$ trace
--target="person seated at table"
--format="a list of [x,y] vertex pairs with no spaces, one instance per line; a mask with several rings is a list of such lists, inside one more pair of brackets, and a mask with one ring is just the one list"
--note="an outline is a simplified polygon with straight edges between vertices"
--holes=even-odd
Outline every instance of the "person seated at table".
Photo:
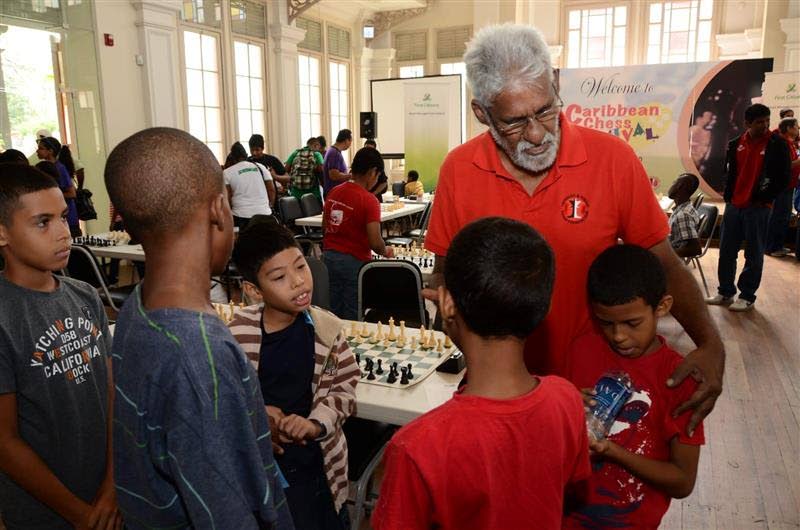
[[271,223],[252,224],[239,235],[232,257],[244,279],[244,292],[258,305],[236,310],[229,327],[256,368],[271,428],[276,459],[289,484],[285,491],[296,529],[349,529],[346,502],[348,494],[348,451],[341,425],[355,410],[355,390],[360,374],[354,355],[341,331],[344,325],[336,316],[311,304],[314,285],[310,269],[293,234],[283,226]]
[[227,158],[223,176],[234,218],[234,226],[244,229],[254,215],[272,215],[271,205],[274,203],[276,192],[271,173],[266,167],[259,163],[247,161],[247,153],[244,148],[239,142],[235,142],[232,146]]
[[670,233],[669,238],[671,245],[678,256],[683,257],[698,256],[701,252],[701,247],[698,232],[700,218],[691,201],[691,196],[697,189],[699,185],[699,180],[697,176],[689,173],[682,173],[673,183],[668,192],[668,197],[676,203],[669,220]]
[[422,198],[424,194],[424,188],[423,183],[419,181],[419,173],[415,170],[410,170],[407,177],[407,181],[404,188],[404,194],[406,197],[411,196],[415,196],[419,198]]
[[330,294],[333,312],[342,319],[357,320],[358,271],[363,263],[372,260],[372,252],[387,257],[393,257],[392,249],[386,246],[381,234],[381,208],[375,196],[369,191],[375,185],[378,175],[384,168],[384,161],[377,149],[363,148],[356,153],[351,166],[352,179],[332,189],[325,200],[323,215],[323,259],[329,271],[330,283]]
[[556,376],[539,377],[528,373],[523,356],[525,341],[548,313],[554,279],[554,253],[544,239],[530,226],[507,218],[489,217],[468,224],[452,239],[445,264],[444,285],[437,290],[445,331],[465,356],[470,380],[449,401],[410,423],[397,432],[385,450],[385,473],[372,523],[374,529],[557,529],[561,527],[564,495],[566,488],[576,487],[591,474],[583,404],[579,392],[568,381]]
[[566,529],[603,528],[656,529],[673,498],[684,498],[693,491],[701,446],[705,442],[702,424],[688,434],[686,430],[692,414],[689,409],[676,416],[672,413],[695,392],[698,384],[690,377],[677,387],[669,388],[663,383],[683,360],[683,356],[669,347],[664,338],[657,335],[657,321],[670,313],[673,298],[667,292],[666,275],[659,259],[647,249],[633,245],[614,245],[598,255],[588,271],[587,289],[596,328],[577,338],[567,352],[567,376],[578,388],[582,388],[587,406],[593,406],[595,384],[607,371],[625,372],[631,380],[633,393],[618,415],[607,436],[589,441],[594,463],[585,501],[569,513],[562,527]]

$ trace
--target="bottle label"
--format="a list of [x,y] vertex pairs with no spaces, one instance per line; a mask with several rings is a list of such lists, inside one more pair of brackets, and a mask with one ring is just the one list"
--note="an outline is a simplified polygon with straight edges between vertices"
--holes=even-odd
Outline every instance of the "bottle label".
[[597,402],[597,404],[592,411],[595,416],[606,421],[611,420],[617,416],[631,395],[631,389],[623,383],[611,377],[603,376],[597,383],[595,387],[596,394],[594,398]]

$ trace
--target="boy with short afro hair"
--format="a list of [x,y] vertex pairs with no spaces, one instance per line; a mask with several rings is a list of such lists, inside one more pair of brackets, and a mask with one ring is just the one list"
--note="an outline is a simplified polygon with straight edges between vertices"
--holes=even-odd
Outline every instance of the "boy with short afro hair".
[[30,166],[18,164],[0,164],[0,254],[6,262],[0,277],[0,513],[7,529],[48,530],[96,528],[105,530],[121,527],[114,488],[110,433],[113,386],[111,382],[111,338],[103,305],[95,289],[83,282],[52,274],[65,268],[70,256],[71,237],[67,221],[68,207],[55,179]]
[[669,388],[663,384],[682,359],[657,333],[657,320],[669,313],[673,297],[667,294],[666,276],[658,258],[646,249],[632,245],[614,245],[599,255],[590,267],[588,275],[588,294],[598,330],[576,339],[568,354],[568,372],[571,380],[584,391],[586,403],[591,405],[594,384],[608,371],[620,371],[629,374],[634,392],[622,409],[607,438],[589,443],[595,458],[586,501],[565,519],[564,528],[621,528],[656,529],[672,499],[690,495],[695,482],[700,449],[704,441],[702,423],[690,435],[685,434],[692,411],[685,411],[676,418],[671,413],[692,395],[698,384],[689,377],[677,388]]
[[221,168],[209,148],[182,130],[154,127],[137,133],[117,145],[108,157],[104,176],[110,198],[125,220],[129,233],[141,242],[147,256],[148,273],[123,306],[116,325],[113,354],[116,386],[114,445],[115,475],[120,507],[127,527],[133,530],[146,528],[293,529],[271,448],[269,426],[256,376],[246,357],[212,307],[208,286],[211,275],[224,271],[233,245],[233,217],[225,193]]
[[401,428],[385,450],[385,474],[372,524],[375,529],[557,529],[561,526],[564,492],[589,476],[588,440],[580,395],[568,381],[555,376],[539,377],[528,373],[522,356],[526,338],[540,324],[548,311],[554,278],[553,250],[532,227],[517,221],[496,217],[480,219],[467,225],[455,236],[448,251],[444,274],[445,286],[439,288],[439,305],[446,331],[465,356],[470,380],[448,402]]
[[259,223],[249,227],[239,236],[234,252],[234,260],[244,279],[245,294],[260,304],[236,310],[229,326],[234,336],[240,343],[257,371],[271,425],[276,458],[289,484],[286,495],[297,529],[339,529],[347,525],[345,502],[348,494],[347,445],[342,429],[343,422],[355,411],[355,388],[360,376],[358,365],[342,331],[344,323],[331,313],[311,305],[313,282],[309,266],[293,234],[285,228],[273,223]]
[[678,256],[683,257],[697,256],[701,253],[701,249],[698,232],[700,216],[692,204],[691,197],[699,186],[699,177],[690,173],[682,173],[673,183],[668,191],[668,195],[675,203],[675,207],[669,219],[670,234],[669,239],[671,245]]

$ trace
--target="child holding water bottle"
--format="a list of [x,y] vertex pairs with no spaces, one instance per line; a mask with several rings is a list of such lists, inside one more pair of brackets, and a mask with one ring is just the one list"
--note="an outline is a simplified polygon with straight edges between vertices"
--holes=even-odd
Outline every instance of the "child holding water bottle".
[[[692,492],[696,477],[700,448],[704,441],[702,424],[688,437],[685,430],[692,411],[673,417],[674,410],[693,393],[697,385],[690,377],[676,388],[670,389],[663,383],[683,359],[656,332],[658,318],[668,315],[673,299],[666,292],[666,278],[658,258],[647,250],[633,245],[615,245],[599,255],[588,272],[588,293],[595,319],[597,332],[576,338],[568,355],[568,378],[583,391],[588,406],[587,420],[593,463],[587,498],[564,518],[563,528],[657,528],[672,498],[684,498]],[[608,405],[614,410],[607,422],[598,410]]]

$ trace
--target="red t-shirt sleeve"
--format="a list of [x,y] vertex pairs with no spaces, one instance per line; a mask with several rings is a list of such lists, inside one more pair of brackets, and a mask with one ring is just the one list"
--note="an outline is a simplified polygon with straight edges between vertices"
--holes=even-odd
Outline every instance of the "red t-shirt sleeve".
[[391,441],[387,447],[384,458],[385,472],[375,510],[371,520],[372,527],[376,530],[399,530],[430,529],[432,525],[432,513],[433,507],[429,492],[415,461],[410,456],[403,445]]
[[619,236],[626,243],[637,245],[645,248],[649,248],[666,239],[669,234],[669,228],[666,216],[661,209],[644,168],[631,148],[627,144],[622,147],[627,151],[628,156],[621,161],[618,173],[612,181],[616,183],[615,190],[619,212],[620,228]]
[[381,209],[380,204],[377,199],[374,195],[370,194],[370,196],[365,198],[365,223],[368,224],[374,222],[380,223],[381,217]]
[[[693,411],[688,410],[675,419],[671,413],[681,404],[688,400],[697,388],[698,384],[690,375],[676,388],[667,390],[664,432],[667,440],[671,440],[676,434],[680,443],[691,445],[701,445],[705,443],[703,426],[702,422],[697,426],[691,438],[687,433],[687,427]],[[668,366],[668,373],[662,374],[662,380],[666,380],[683,359],[675,352],[675,357]]]
[[453,163],[448,156],[441,167],[428,228],[425,238],[425,248],[437,255],[445,256],[451,241],[460,228],[456,208],[454,190],[455,173]]

